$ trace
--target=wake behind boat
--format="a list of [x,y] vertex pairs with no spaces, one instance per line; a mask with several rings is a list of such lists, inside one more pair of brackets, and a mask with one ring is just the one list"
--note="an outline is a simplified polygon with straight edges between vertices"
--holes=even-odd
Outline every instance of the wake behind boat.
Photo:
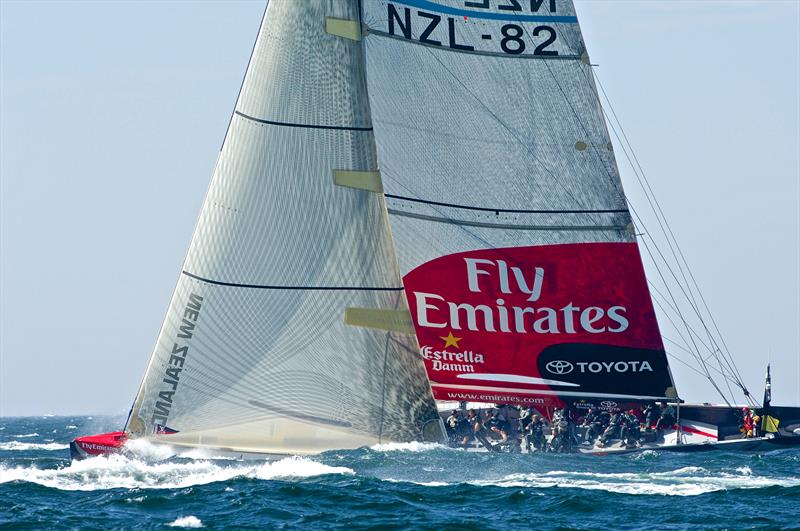
[[[709,407],[684,405],[673,379],[640,253],[639,238],[646,229],[624,194],[591,63],[571,0],[533,2],[506,9],[497,3],[456,0],[271,0],[268,4],[200,216],[159,336],[123,430],[73,441],[73,458],[120,452],[132,438],[187,448],[210,448],[263,455],[309,454],[387,442],[446,441],[446,429],[435,402],[493,404],[541,415],[555,443],[565,421],[571,450],[604,453],[642,448],[742,448],[797,443],[798,409],[755,404],[717,332],[702,319],[704,338],[686,323],[684,342],[713,353],[693,352],[716,391],[707,360],[714,358],[719,376],[742,391],[765,436],[749,433],[740,406]],[[589,408],[612,415],[658,403],[675,408],[673,423],[656,428],[655,440],[647,440],[651,425],[639,418],[640,439],[622,448],[587,446],[574,434]],[[694,312],[701,312],[699,288],[688,283],[682,290]],[[670,294],[666,309],[678,313],[679,302]]]

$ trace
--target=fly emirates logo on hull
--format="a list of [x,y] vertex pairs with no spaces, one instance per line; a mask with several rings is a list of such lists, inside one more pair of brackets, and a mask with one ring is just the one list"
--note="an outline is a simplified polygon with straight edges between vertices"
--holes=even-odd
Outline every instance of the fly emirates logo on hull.
[[538,303],[548,282],[546,268],[539,266],[529,267],[510,265],[506,260],[463,257],[461,274],[455,277],[462,279],[464,298],[474,299],[476,294],[481,294],[484,303],[467,302],[463,300],[454,300],[433,292],[417,290],[412,287],[413,302],[418,326],[431,329],[466,330],[480,332],[499,332],[523,334],[580,334],[620,333],[627,330],[630,324],[626,314],[626,306],[618,304],[577,305],[572,301],[556,306]]

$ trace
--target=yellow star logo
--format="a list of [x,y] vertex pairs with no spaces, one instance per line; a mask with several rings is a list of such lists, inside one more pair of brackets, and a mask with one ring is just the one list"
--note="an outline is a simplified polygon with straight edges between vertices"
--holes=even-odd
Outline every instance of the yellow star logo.
[[446,342],[444,348],[451,346],[455,346],[453,347],[459,348],[458,342],[463,338],[453,336],[452,331],[450,331],[448,336],[439,338]]

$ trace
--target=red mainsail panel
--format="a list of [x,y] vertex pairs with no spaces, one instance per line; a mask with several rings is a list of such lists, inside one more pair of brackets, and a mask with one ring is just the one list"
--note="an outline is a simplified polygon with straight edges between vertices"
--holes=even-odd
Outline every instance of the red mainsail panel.
[[587,398],[657,399],[666,397],[673,384],[636,243],[583,243],[479,250],[443,256],[421,265],[404,276],[405,286],[421,349],[436,399],[518,403],[524,405],[560,405],[566,398]]

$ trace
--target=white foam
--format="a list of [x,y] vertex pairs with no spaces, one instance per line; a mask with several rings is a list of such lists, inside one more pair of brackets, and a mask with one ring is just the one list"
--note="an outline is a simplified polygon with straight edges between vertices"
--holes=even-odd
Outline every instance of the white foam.
[[481,486],[488,485],[519,488],[524,487],[545,488],[550,487],[577,488],[589,490],[601,490],[626,494],[647,495],[691,496],[723,490],[747,489],[774,486],[792,487],[800,485],[800,478],[771,478],[748,475],[743,473],[736,474],[712,473],[701,467],[684,467],[672,471],[644,473],[603,473],[556,471],[534,474],[511,474],[499,480],[481,480],[468,483]]
[[114,455],[106,457],[96,457],[73,462],[67,467],[55,469],[38,469],[34,467],[23,467],[7,468],[0,464],[0,483],[15,481],[24,481],[62,490],[92,491],[118,488],[133,489],[176,489],[245,477],[265,480],[303,478],[326,474],[354,474],[353,470],[345,467],[331,467],[304,457],[294,457],[266,463],[260,462],[238,463],[226,466],[211,461],[165,462],[151,463],[121,455]]
[[345,467],[334,467],[316,462],[304,457],[289,457],[273,462],[263,464],[254,471],[253,477],[266,480],[281,478],[302,478],[328,474],[342,474],[351,475],[355,473],[352,469]]
[[144,439],[132,439],[125,442],[125,451],[140,459],[147,461],[163,461],[176,455],[176,450],[171,446],[163,444],[154,444]]
[[66,427],[64,428],[72,430],[73,429],[77,429],[77,427],[76,425],[72,425],[70,424],[71,425],[66,425]]
[[0,443],[0,450],[11,451],[19,451],[40,450],[49,451],[64,450],[69,448],[69,444],[53,443],[29,443],[17,441],[6,442]]
[[382,452],[393,452],[397,451],[406,452],[420,452],[445,449],[449,450],[450,448],[437,443],[415,442],[396,443],[392,442],[383,444],[378,444],[371,447],[372,450]]
[[213,450],[201,448],[184,448],[171,446],[167,444],[153,443],[144,439],[133,439],[127,441],[125,445],[125,450],[134,457],[148,461],[163,461],[173,457],[177,457],[196,460],[220,460],[235,461],[240,458],[232,455],[216,455]]
[[171,527],[194,528],[199,528],[203,527],[202,521],[198,518],[190,514],[189,516],[177,518],[176,520],[166,525]]
[[218,455],[212,450],[201,448],[191,448],[193,449],[179,451],[176,455],[182,458],[197,460],[211,460],[236,461],[241,459],[239,457],[231,455]]
[[39,435],[39,434],[34,432],[34,433],[27,434],[15,435],[16,438],[25,438],[38,437]]

